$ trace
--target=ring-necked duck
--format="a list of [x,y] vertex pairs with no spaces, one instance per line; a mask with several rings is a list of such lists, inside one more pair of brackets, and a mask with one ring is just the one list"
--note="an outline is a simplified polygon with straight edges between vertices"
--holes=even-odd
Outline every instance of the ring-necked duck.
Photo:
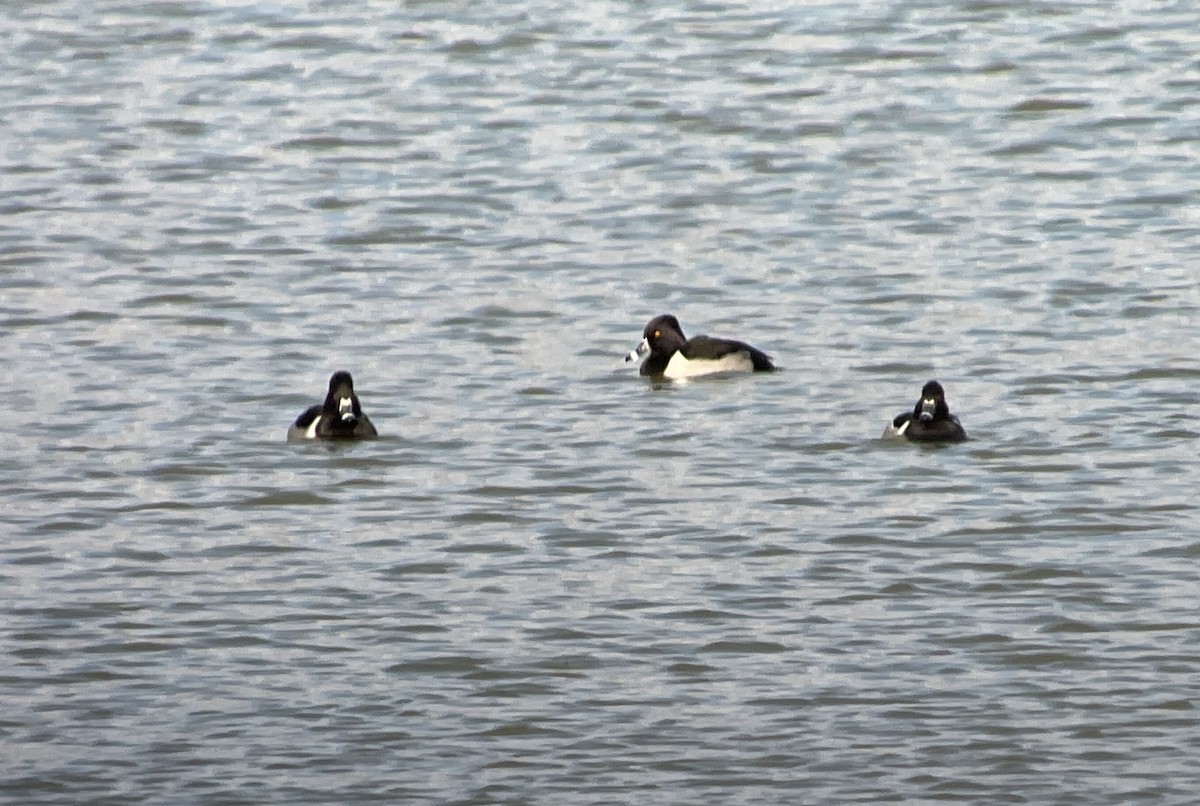
[[920,397],[912,412],[901,414],[895,417],[885,429],[883,436],[887,438],[902,438],[919,442],[954,442],[966,440],[967,435],[958,418],[951,414],[945,399],[944,388],[935,380],[931,380],[923,386]]
[[344,439],[373,438],[378,436],[376,429],[362,410],[359,400],[353,389],[353,381],[349,372],[337,371],[330,378],[328,392],[323,405],[314,405],[305,410],[288,429],[287,437],[288,441],[306,439]]
[[685,338],[676,316],[664,314],[654,318],[646,325],[641,343],[626,356],[626,361],[633,361],[649,353],[649,357],[641,364],[639,372],[644,376],[657,376],[672,380],[697,376],[717,372],[740,371],[773,371],[775,368],[770,357],[753,346],[740,341],[699,335],[689,339]]

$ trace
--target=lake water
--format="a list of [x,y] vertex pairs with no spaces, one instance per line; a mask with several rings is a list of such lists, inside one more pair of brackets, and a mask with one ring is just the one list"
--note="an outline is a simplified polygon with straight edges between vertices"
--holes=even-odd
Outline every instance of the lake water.
[[[1190,3],[974,2],[203,3],[5,3],[0,41],[0,336],[8,381],[0,566],[0,799],[13,804],[248,803],[1195,803],[1200,785],[1200,520],[1197,516],[1200,357],[1200,10]],[[672,311],[688,332],[744,338],[776,357],[781,372],[655,385],[622,361],[649,318]],[[344,367],[383,438],[353,445],[286,444],[286,427]],[[973,440],[934,448],[880,441],[882,426],[936,376]]]

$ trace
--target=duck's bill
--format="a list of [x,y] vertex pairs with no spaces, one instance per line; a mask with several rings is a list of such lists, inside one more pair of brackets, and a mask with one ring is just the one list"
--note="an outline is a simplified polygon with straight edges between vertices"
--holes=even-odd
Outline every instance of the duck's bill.
[[647,339],[643,338],[636,348],[628,353],[625,358],[626,362],[634,361],[641,358],[651,349]]
[[339,399],[339,413],[340,417],[343,422],[352,421],[356,419],[354,414],[353,405],[353,399],[349,397],[344,397]]
[[932,398],[922,400],[919,418],[923,421],[930,421],[934,419],[934,415],[937,407],[937,401]]

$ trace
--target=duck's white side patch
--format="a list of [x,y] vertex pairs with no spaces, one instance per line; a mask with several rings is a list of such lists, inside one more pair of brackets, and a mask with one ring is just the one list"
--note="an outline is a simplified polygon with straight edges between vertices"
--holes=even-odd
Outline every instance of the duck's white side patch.
[[663,373],[664,378],[674,380],[700,376],[720,372],[738,371],[743,372],[753,371],[753,362],[748,353],[744,351],[730,354],[714,360],[705,359],[689,360],[680,352],[675,351]]
[[307,439],[317,439],[317,427],[323,415],[318,415],[309,426],[303,435]]
[[882,436],[886,439],[890,438],[894,439],[903,437],[912,421],[906,419],[903,424],[898,427],[894,425],[894,420],[888,422],[885,428]]

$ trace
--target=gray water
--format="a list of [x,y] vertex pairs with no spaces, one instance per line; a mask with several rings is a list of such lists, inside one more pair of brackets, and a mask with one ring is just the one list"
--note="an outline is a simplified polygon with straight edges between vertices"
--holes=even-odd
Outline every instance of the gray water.
[[[252,4],[132,2],[4,4],[0,32],[0,341],[6,369],[0,588],[0,798],[11,803],[1196,803],[1200,789],[1200,539],[1196,503],[1200,321],[1200,14],[1191,3],[918,2],[813,4],[690,2]],[[744,338],[776,357],[781,372],[655,385],[620,360],[653,314],[675,312],[687,332]],[[286,428],[340,367],[351,371],[381,440],[339,446],[286,444]],[[934,449],[879,440],[881,428],[936,376],[973,439]]]

